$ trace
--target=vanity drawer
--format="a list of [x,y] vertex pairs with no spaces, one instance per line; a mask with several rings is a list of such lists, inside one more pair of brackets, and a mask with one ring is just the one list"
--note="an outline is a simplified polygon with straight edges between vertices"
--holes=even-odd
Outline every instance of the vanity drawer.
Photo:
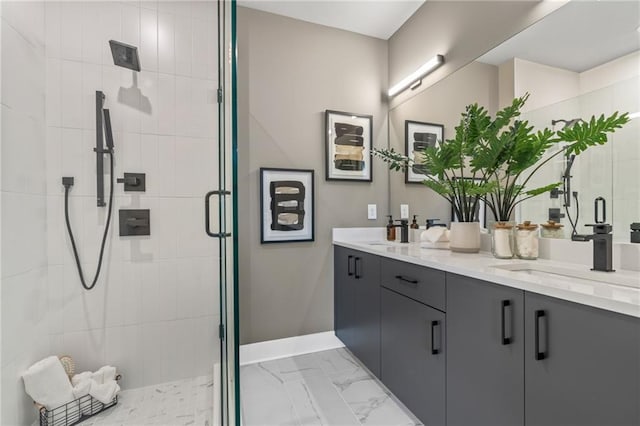
[[409,263],[382,258],[381,261],[381,286],[397,292],[417,301],[431,306],[440,310],[445,311],[445,272],[423,267]]

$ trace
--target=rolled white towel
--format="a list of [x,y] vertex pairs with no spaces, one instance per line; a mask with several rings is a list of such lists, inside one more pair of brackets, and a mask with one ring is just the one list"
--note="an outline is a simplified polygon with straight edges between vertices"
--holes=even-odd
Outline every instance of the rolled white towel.
[[421,241],[426,241],[434,243],[437,242],[449,242],[449,231],[444,227],[436,226],[438,227],[432,227],[423,232],[420,237]]
[[115,380],[111,380],[101,384],[99,384],[93,381],[89,393],[92,397],[104,404],[110,403],[113,399],[120,391],[120,387]]
[[74,400],[73,388],[62,365],[57,357],[51,356],[40,361],[31,366],[22,376],[25,386],[26,393],[36,402],[51,410],[68,403]]

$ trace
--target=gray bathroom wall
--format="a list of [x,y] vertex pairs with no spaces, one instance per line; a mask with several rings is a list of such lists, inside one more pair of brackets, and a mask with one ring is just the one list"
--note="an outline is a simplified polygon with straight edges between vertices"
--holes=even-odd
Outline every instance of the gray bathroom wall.
[[[238,11],[238,92],[239,200],[238,217],[241,227],[239,231],[240,343],[249,343],[333,330],[333,264],[331,229],[335,227],[382,226],[388,200],[388,172],[380,162],[373,164],[373,183],[325,181],[324,130],[324,111],[328,109],[373,115],[373,143],[375,147],[387,147],[387,106],[384,94],[388,83],[387,72],[388,54],[386,41],[240,7]],[[315,169],[315,242],[260,244],[259,167]],[[378,205],[378,221],[367,220],[367,207],[369,203]]]

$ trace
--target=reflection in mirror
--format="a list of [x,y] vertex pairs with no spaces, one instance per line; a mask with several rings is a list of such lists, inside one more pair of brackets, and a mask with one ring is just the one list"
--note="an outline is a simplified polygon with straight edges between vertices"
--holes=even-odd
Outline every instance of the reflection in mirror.
[[[640,169],[640,122],[636,118],[608,137],[609,141],[604,145],[590,148],[572,161],[559,156],[557,161],[546,164],[534,177],[532,185],[564,180],[567,184],[557,193],[547,194],[525,201],[520,205],[519,218],[544,223],[557,211],[560,215],[560,223],[565,225],[565,237],[569,238],[573,221],[579,234],[592,233],[592,229],[584,225],[596,223],[595,199],[602,196],[606,201],[606,218],[601,212],[598,219],[612,224],[614,238],[618,240],[628,240],[630,223],[640,221],[640,179],[637,174]],[[523,114],[524,118],[537,128],[550,127],[552,122],[561,118],[582,117],[586,119],[594,115],[607,114],[617,110],[631,112],[640,111],[640,80],[637,76],[597,90]],[[556,128],[565,124],[556,122]]]
[[[591,116],[609,115],[616,111],[634,113],[640,111],[640,34],[637,30],[639,24],[640,2],[603,1],[599,2],[570,2],[470,64],[393,109],[389,112],[390,146],[404,152],[404,120],[413,120],[444,124],[444,139],[451,137],[465,105],[476,102],[486,107],[492,115],[516,96],[532,93],[522,116],[538,129],[548,128],[558,130],[576,118],[588,120]],[[567,199],[562,193],[544,194],[520,204],[515,219],[546,223],[550,214],[560,216],[559,220],[565,227],[565,239],[570,236],[571,230],[565,204],[579,233],[590,233],[592,229],[583,226],[594,222],[594,199],[601,196],[607,200],[607,222],[612,223],[615,240],[629,241],[629,225],[640,220],[640,119],[634,119],[610,136],[608,144],[591,148],[574,159],[572,163],[559,156],[533,177],[532,187],[563,181],[563,175],[571,176]],[[444,220],[448,219],[446,203],[424,188],[418,193],[396,181],[401,177],[391,174],[391,206],[403,202],[412,204],[412,211],[421,211]]]

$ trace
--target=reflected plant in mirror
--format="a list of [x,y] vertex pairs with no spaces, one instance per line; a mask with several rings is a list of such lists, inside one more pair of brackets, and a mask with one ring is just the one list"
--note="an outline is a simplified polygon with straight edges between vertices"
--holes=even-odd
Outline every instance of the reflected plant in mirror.
[[[525,120],[517,119],[530,94],[526,94],[513,100],[512,104],[497,112],[495,118],[491,118],[485,109],[475,104],[468,107],[482,124],[478,126],[481,133],[470,164],[473,171],[480,174],[487,183],[490,189],[484,197],[487,205],[498,222],[511,221],[516,206],[523,201],[548,192],[560,186],[563,182],[552,182],[546,185],[534,188],[528,187],[528,183],[540,168],[559,155],[573,158],[591,147],[605,144],[608,140],[608,134],[620,128],[629,121],[628,113],[615,112],[607,117],[600,115],[597,119],[594,115],[587,121],[579,120],[557,131],[546,128],[537,131]],[[561,143],[562,149],[551,152],[551,148]]]
[[[514,99],[511,104],[498,111],[493,118],[484,107],[476,103],[467,106],[455,131],[455,138],[433,147],[427,147],[420,158],[424,166],[433,171],[433,176],[427,176],[423,183],[450,202],[458,218],[462,221],[474,221],[477,204],[483,200],[498,222],[511,221],[516,206],[527,199],[546,193],[560,186],[563,182],[554,182],[535,188],[529,188],[528,183],[540,168],[559,155],[571,156],[580,154],[592,146],[603,145],[608,141],[607,135],[620,128],[630,120],[628,114],[615,112],[609,116],[592,117],[587,121],[578,121],[557,131],[546,128],[537,131],[525,120],[518,120],[529,94]],[[412,160],[392,149],[374,149],[373,154],[389,164],[390,170],[403,171],[412,166]],[[552,152],[550,148],[563,143],[562,149]]]

